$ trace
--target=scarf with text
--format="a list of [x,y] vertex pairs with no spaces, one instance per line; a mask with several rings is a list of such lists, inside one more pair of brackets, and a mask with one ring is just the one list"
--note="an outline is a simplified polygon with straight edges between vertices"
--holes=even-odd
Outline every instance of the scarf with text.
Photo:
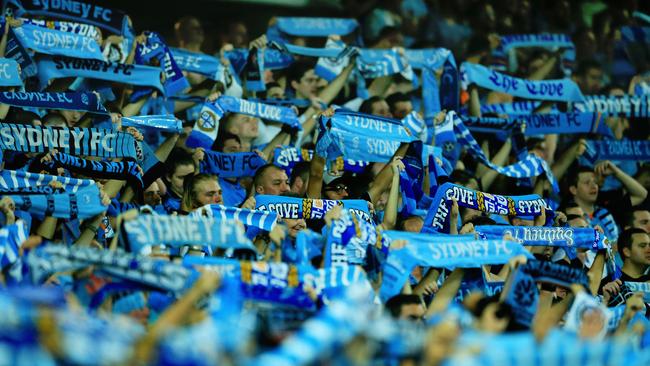
[[25,48],[41,54],[67,56],[87,59],[104,60],[100,46],[94,38],[87,37],[76,34],[41,27],[29,24],[24,24],[20,26],[13,28],[14,35]]
[[57,182],[61,184],[64,191],[71,193],[75,193],[80,189],[96,184],[96,182],[90,179],[79,179],[54,175],[41,174],[29,172],[23,170],[15,171],[5,169],[0,172],[0,193],[5,194],[16,194],[20,195],[27,194],[51,194],[56,191],[50,185],[51,182]]
[[546,80],[540,81],[528,80],[514,77],[491,70],[481,65],[466,62],[461,65],[461,72],[464,88],[471,83],[487,89],[496,91],[527,99],[571,102],[582,101],[584,98],[579,88],[576,83],[569,79]]
[[650,117],[650,111],[649,104],[650,95],[640,96],[625,95],[621,96],[599,95],[589,95],[581,102],[569,103],[569,109],[580,112],[596,112],[601,113],[606,116],[643,117]]
[[147,65],[153,62],[158,64],[165,76],[165,80],[163,84],[165,95],[174,95],[190,86],[188,81],[183,74],[180,68],[177,64],[170,50],[157,33],[146,31],[144,34],[146,39],[144,43],[138,43],[136,47],[134,60],[136,64]]
[[89,92],[0,92],[0,103],[18,107],[27,107],[45,109],[55,109],[77,111],[83,111],[96,114],[108,115],[109,113],[105,108],[96,94]]
[[476,231],[480,239],[493,240],[503,239],[504,235],[511,234],[514,240],[525,246],[556,246],[570,248],[580,248],[593,250],[595,251],[610,248],[607,239],[595,229],[589,228],[555,227],[510,226],[485,225],[476,227]]
[[560,65],[565,75],[570,75],[572,67],[575,63],[575,46],[568,35],[564,34],[515,34],[511,35],[501,35],[499,45],[492,53],[495,68],[500,71],[516,72],[518,66],[516,52],[511,52],[518,48],[544,48],[552,50],[563,49],[564,51],[561,56]]
[[141,115],[143,116],[122,117],[122,127],[132,127],[150,129],[173,133],[181,133],[183,130],[182,121],[171,115]]
[[38,60],[38,75],[41,88],[47,86],[49,82],[54,79],[70,77],[79,77],[102,80],[145,87],[151,87],[163,92],[165,90],[161,83],[161,70],[157,67],[133,64],[127,64],[88,59],[76,58],[61,56],[47,56]]
[[[279,147],[274,150],[274,157],[273,164],[283,169],[289,175],[293,168],[298,163],[311,161],[313,154],[313,150],[293,147]],[[359,173],[363,172],[370,164],[369,162],[351,160],[338,157],[336,159],[327,161],[326,170],[340,172],[344,171],[348,172]]]
[[644,140],[587,140],[587,148],[583,156],[589,163],[594,164],[599,160],[636,161],[634,162],[645,161],[650,161],[650,141]]
[[206,245],[212,248],[224,248],[247,249],[255,250],[252,244],[246,237],[242,226],[234,224],[228,220],[221,220],[214,217],[205,217],[197,215],[189,216],[145,215],[140,215],[135,219],[124,222],[123,228],[126,234],[127,242],[125,246],[135,253],[139,253],[143,247],[154,245],[164,244],[174,247],[189,245]]
[[370,221],[370,214],[368,208],[368,201],[356,199],[348,200],[340,200],[314,199],[267,195],[255,195],[256,210],[276,212],[281,218],[296,219],[323,219],[327,211],[336,206],[341,206],[346,210],[350,210],[356,214],[360,215],[365,221]]
[[[12,28],[10,27],[8,32],[6,49],[4,56],[9,59],[12,59],[20,65],[20,76],[24,79],[37,75],[38,71],[37,66],[30,53],[24,48],[15,35]],[[4,22],[0,21],[0,25],[4,27]]]
[[227,96],[221,96],[214,102],[206,102],[202,107],[199,118],[196,122],[187,140],[186,145],[193,148],[200,147],[210,150],[217,136],[219,128],[219,122],[226,113],[236,113],[243,114],[267,120],[279,122],[301,130],[301,125],[294,110],[290,108],[270,105],[249,101],[244,99]]
[[283,43],[287,43],[286,36],[319,37],[326,37],[333,35],[345,36],[355,31],[359,26],[357,19],[339,18],[305,17],[276,17],[272,25],[267,30],[266,34],[269,41],[277,41]]
[[8,195],[15,203],[16,208],[41,217],[49,216],[64,219],[85,219],[96,215],[106,211],[107,207],[102,204],[99,189],[95,184],[82,188],[73,193],[36,194],[28,195]]
[[[487,241],[475,240],[471,237],[464,239],[459,236],[452,236],[446,241],[440,240],[440,235],[411,234],[414,239],[409,241],[405,248],[398,250],[391,250],[383,268],[383,279],[380,291],[380,297],[385,301],[399,292],[412,270],[416,266],[454,268],[458,267],[469,268],[475,268],[491,264],[504,264],[512,257],[518,255],[524,255],[529,258],[534,257],[518,243],[500,240],[493,240]],[[391,240],[395,240],[389,233],[385,233]]]
[[101,35],[98,27],[89,24],[65,21],[47,20],[24,18],[17,18],[25,24],[28,24],[59,31],[96,39]]
[[12,8],[15,16],[29,15],[53,18],[60,18],[82,23],[88,23],[117,34],[122,34],[127,26],[127,16],[124,12],[106,7],[73,0],[69,1],[45,0],[36,1],[8,0],[5,5]]
[[477,191],[458,185],[450,183],[443,183],[437,190],[425,219],[424,224],[423,231],[430,230],[441,232],[449,232],[449,212],[452,199],[456,200],[460,207],[465,207],[491,214],[515,216],[539,216],[545,210],[547,222],[551,221],[554,214],[548,207],[546,201],[536,194],[521,196],[505,196]]
[[125,180],[137,191],[143,188],[143,184],[142,175],[140,171],[139,166],[135,161],[123,161],[117,162],[99,161],[84,159],[64,153],[59,153],[52,156],[52,160],[50,166],[55,166],[62,167],[71,172],[94,178],[106,179]]
[[21,87],[23,84],[20,73],[18,67],[18,62],[10,58],[0,58],[0,87]]
[[267,162],[261,156],[254,152],[230,153],[222,153],[209,150],[205,150],[203,159],[198,166],[201,173],[215,174],[221,178],[229,178],[250,177],[254,176],[257,170]]
[[332,117],[321,116],[319,122],[321,132],[316,148],[317,154],[332,160],[342,155],[347,159],[372,162],[385,162],[390,159],[401,143],[414,141],[414,139],[400,121],[386,118],[338,109]]

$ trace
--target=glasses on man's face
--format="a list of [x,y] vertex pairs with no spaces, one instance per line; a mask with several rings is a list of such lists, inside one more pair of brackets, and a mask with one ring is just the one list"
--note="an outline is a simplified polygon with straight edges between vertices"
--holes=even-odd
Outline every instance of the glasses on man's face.
[[348,186],[344,184],[337,184],[336,186],[330,187],[325,190],[330,191],[336,191],[337,193],[341,193],[349,191],[348,190]]

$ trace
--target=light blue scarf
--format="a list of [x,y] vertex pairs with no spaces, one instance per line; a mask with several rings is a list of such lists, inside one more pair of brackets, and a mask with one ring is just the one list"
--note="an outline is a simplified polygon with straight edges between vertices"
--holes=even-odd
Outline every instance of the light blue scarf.
[[0,86],[5,87],[20,87],[24,84],[21,79],[21,75],[18,69],[18,63],[14,60],[10,58],[0,58]]
[[643,117],[650,117],[649,100],[650,96],[634,96],[628,95],[620,96],[598,95],[585,96],[585,101],[573,103],[569,105],[572,110],[582,112],[597,112],[607,116]]
[[24,47],[39,53],[52,55],[67,56],[87,59],[104,60],[100,46],[94,38],[86,37],[75,34],[37,26],[29,24],[24,24],[13,29],[15,36]]
[[582,101],[584,98],[579,88],[574,82],[569,79],[565,79],[536,81],[521,79],[506,75],[487,68],[481,65],[466,62],[461,65],[461,73],[463,81],[465,85],[474,84],[487,89],[496,91],[527,99],[571,102]]
[[88,92],[2,92],[0,95],[0,103],[18,107],[29,107],[43,109],[56,109],[78,111],[84,111],[96,114],[108,115],[109,113],[104,107],[96,94]]
[[44,194],[22,195],[12,195],[8,196],[14,201],[17,209],[22,210],[41,217],[48,216],[64,219],[85,219],[99,214],[106,211],[107,207],[102,204],[99,190],[96,185],[91,185],[87,187],[81,188],[75,193]]
[[267,37],[269,41],[273,41],[286,42],[285,35],[292,36],[315,37],[327,37],[331,35],[337,35],[342,36],[347,35],[355,31],[359,25],[355,19],[339,18],[300,17],[276,17],[275,22],[267,30]]
[[89,24],[63,21],[58,21],[23,18],[19,18],[23,23],[59,31],[96,39],[100,36],[100,30],[95,26]]
[[193,216],[202,216],[211,218],[215,218],[223,222],[232,221],[238,221],[247,226],[248,227],[255,227],[267,231],[272,231],[279,219],[279,215],[273,212],[253,210],[235,207],[229,207],[217,204],[212,204],[201,207],[190,214]]
[[475,227],[480,239],[493,240],[502,239],[505,234],[510,233],[516,241],[525,246],[557,246],[571,248],[582,248],[596,251],[609,248],[608,240],[595,229],[589,228],[553,227],[508,226],[494,226],[487,225]]
[[146,39],[145,43],[138,43],[135,52],[135,64],[149,64],[152,60],[156,60],[165,76],[165,80],[163,84],[165,95],[175,95],[190,86],[188,81],[177,64],[171,52],[160,36],[156,32],[144,32]]
[[183,130],[182,121],[171,115],[141,115],[143,116],[122,117],[122,127],[132,127],[149,129],[153,129],[166,132],[177,133],[181,133]]
[[650,161],[650,141],[644,140],[588,140],[586,152],[583,156],[592,164],[599,160],[639,161]]
[[29,235],[29,228],[23,220],[18,220],[13,224],[0,228],[0,269],[4,270],[7,267],[18,261],[20,248],[27,239]]
[[63,190],[71,193],[75,193],[80,189],[96,184],[96,182],[90,179],[79,179],[68,177],[34,173],[28,172],[23,170],[15,171],[5,169],[0,172],[0,192],[8,194],[20,194],[37,193],[50,194],[55,192],[49,184],[52,182],[60,182]]

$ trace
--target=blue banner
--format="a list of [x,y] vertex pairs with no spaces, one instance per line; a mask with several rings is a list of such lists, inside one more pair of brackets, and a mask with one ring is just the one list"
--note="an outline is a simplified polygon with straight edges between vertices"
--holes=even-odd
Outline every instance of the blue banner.
[[14,60],[10,58],[0,58],[0,87],[21,87],[23,84],[20,73],[18,67],[18,63]]
[[66,56],[88,59],[104,60],[100,46],[94,38],[86,37],[72,33],[64,32],[28,24],[24,24],[13,29],[15,35],[24,48],[30,49],[38,53],[53,55]]

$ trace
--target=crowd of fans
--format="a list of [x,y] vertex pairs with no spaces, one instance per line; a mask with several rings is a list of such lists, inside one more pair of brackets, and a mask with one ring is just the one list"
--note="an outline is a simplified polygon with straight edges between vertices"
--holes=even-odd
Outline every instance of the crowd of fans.
[[[207,44],[201,20],[218,14],[183,15],[171,29],[144,29],[118,9],[81,2],[14,0],[5,3],[1,49],[0,142],[3,162],[0,183],[0,365],[53,364],[393,364],[397,365],[482,364],[650,364],[650,213],[649,74],[650,18],[637,1],[528,1],[342,0],[340,18],[287,18],[271,13],[266,34],[249,34],[249,23],[225,18],[214,44]],[[576,85],[581,99],[525,98],[504,86],[506,81],[528,85]],[[484,79],[504,78],[494,89],[468,73],[479,64],[497,71]],[[593,129],[571,130],[574,120],[593,123]]]

